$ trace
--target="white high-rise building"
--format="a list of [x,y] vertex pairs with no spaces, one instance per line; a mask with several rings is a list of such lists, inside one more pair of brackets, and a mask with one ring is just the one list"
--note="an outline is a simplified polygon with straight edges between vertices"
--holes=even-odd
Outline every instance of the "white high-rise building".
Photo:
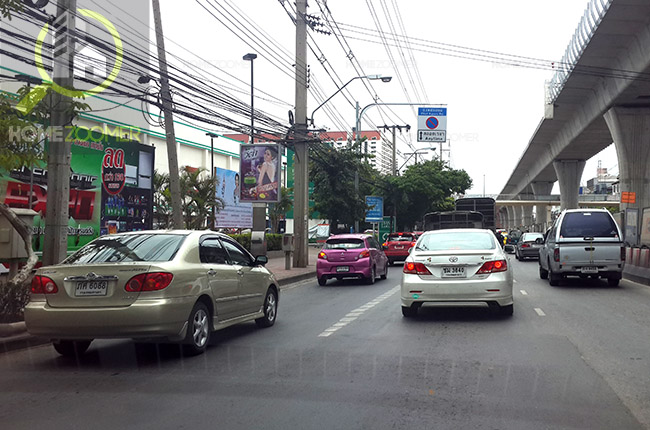
[[[387,139],[378,131],[361,131],[361,137],[366,139],[361,149],[362,151],[374,156],[370,161],[374,168],[384,174],[392,174],[392,142]],[[328,131],[320,134],[320,138],[325,142],[330,142],[336,149],[343,149],[348,147],[348,142],[351,142],[353,138],[352,134],[344,131]],[[402,154],[398,151],[396,155],[398,160]]]

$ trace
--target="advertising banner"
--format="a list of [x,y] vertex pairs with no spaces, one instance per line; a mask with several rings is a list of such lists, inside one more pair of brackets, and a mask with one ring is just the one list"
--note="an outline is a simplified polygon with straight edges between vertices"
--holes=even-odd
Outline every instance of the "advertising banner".
[[[152,229],[152,185],[154,148],[137,142],[95,132],[91,133],[79,127],[71,127],[71,159],[68,236],[68,252],[75,251],[100,235],[120,231]],[[27,166],[8,172],[0,172],[0,201],[13,208],[32,208],[36,213],[33,229],[35,252],[42,252],[47,196],[47,163],[41,162],[36,166]]]
[[216,176],[217,180],[216,197],[220,199],[224,202],[224,207],[215,215],[215,228],[252,228],[253,224],[253,209],[251,203],[243,203],[240,201],[241,191],[241,178],[240,173],[226,169],[216,168]]
[[275,144],[256,144],[254,145],[241,145],[240,174],[243,179],[241,187],[241,202],[278,202],[280,185],[279,145]]

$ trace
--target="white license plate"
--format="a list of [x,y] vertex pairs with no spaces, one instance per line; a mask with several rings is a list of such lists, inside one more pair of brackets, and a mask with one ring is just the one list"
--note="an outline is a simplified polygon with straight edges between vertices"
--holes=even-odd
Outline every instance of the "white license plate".
[[593,267],[590,266],[586,267],[581,267],[581,273],[598,273],[598,267]]
[[337,266],[336,271],[339,272],[349,272],[349,266]]
[[467,277],[466,276],[465,267],[463,266],[446,266],[442,267],[442,277],[453,278]]
[[404,249],[404,246],[395,246],[394,249]]
[[75,296],[105,296],[107,293],[107,281],[77,281],[75,287]]

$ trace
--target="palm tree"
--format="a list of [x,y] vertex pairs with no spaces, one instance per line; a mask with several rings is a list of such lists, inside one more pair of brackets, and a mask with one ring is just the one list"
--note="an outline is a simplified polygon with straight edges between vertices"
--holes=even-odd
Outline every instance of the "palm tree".
[[218,213],[224,206],[224,202],[221,198],[217,198],[214,191],[218,183],[218,178],[214,178],[214,185],[213,178],[206,174],[207,169],[203,168],[195,169],[185,165],[181,170],[180,183],[181,193],[183,197],[182,203],[182,207],[185,219],[186,228],[191,229],[202,229],[210,226],[211,213],[213,206]]
[[169,187],[169,175],[165,173],[161,173],[154,169],[153,180],[153,213],[155,225],[157,228],[166,229],[171,227],[171,195]]

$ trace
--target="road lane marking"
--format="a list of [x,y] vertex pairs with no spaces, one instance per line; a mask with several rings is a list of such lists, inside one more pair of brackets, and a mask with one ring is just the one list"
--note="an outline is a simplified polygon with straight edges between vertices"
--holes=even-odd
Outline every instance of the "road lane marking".
[[524,290],[520,290],[521,294],[524,295],[528,295],[528,293]]
[[519,282],[515,279],[513,279],[513,282],[515,283]]
[[318,335],[320,337],[328,337],[341,328],[345,327],[351,322],[355,320],[368,310],[379,304],[394,294],[401,288],[399,284],[387,292],[375,298],[369,302],[350,312],[344,317]]
[[534,308],[535,312],[540,316],[545,316],[547,315],[543,312],[541,308]]

